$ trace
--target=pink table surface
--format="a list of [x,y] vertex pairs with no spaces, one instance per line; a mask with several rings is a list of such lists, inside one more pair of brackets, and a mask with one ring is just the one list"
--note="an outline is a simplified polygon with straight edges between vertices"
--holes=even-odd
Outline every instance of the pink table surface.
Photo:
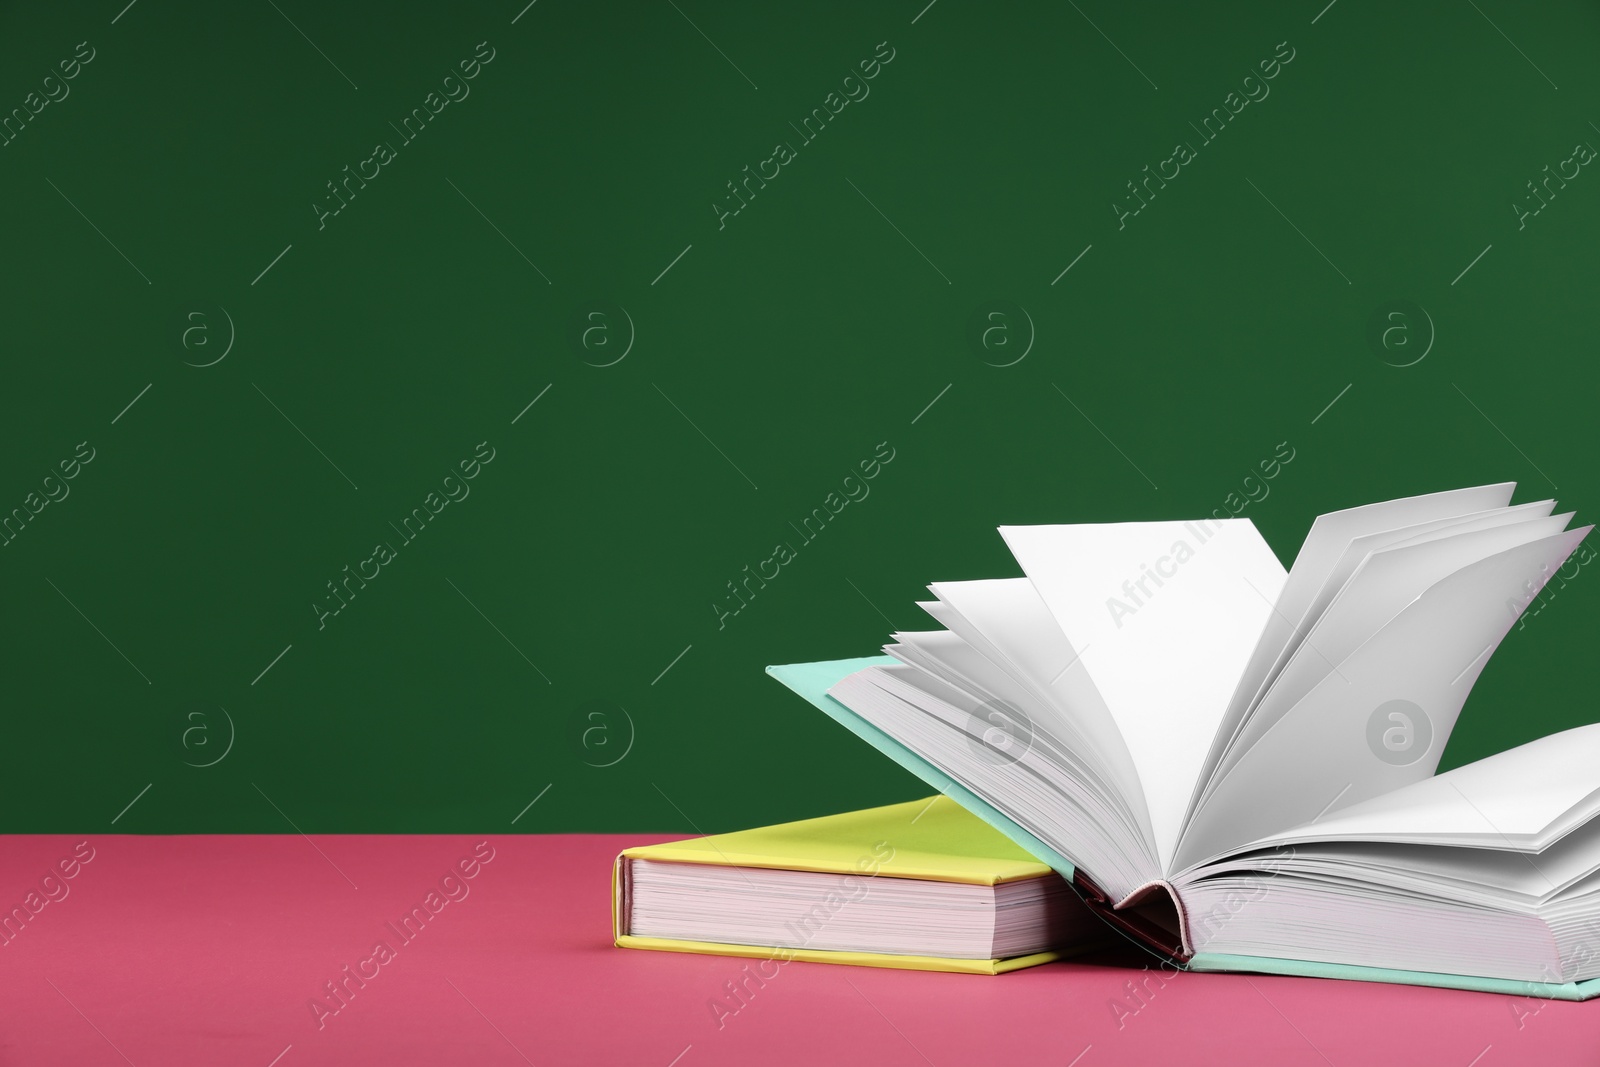
[[[621,846],[668,839],[660,835],[92,837],[72,878],[44,880],[84,837],[8,836],[0,845],[0,909],[24,908],[26,922],[13,918],[0,948],[0,1067],[31,1065],[428,1065],[609,1064],[691,1067],[719,1064],[970,1064],[1008,1061],[1057,1067],[1147,1063],[1486,1067],[1600,1063],[1600,1004],[1545,1003],[1498,995],[1283,977],[1183,974],[1147,983],[1142,1006],[1126,994],[1145,958],[1126,951],[994,977],[788,963],[750,993],[735,1015],[711,1010],[747,962],[729,958],[615,949],[609,939],[609,870]],[[484,839],[494,856],[469,879],[441,880]],[[389,927],[417,906],[432,916],[407,943]],[[350,992],[337,1013],[310,1004],[341,978]],[[380,940],[390,947],[387,963],[373,955]]]

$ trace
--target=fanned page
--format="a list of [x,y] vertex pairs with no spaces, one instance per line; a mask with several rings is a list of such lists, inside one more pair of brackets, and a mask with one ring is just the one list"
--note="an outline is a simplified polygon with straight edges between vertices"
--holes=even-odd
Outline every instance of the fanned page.
[[828,689],[828,696],[978,797],[1076,866],[1094,871],[1097,880],[1124,894],[1161,873],[1141,849],[1137,828],[1127,824],[1114,799],[1093,785],[1093,777],[1048,732],[1041,730],[1015,749],[990,747],[981,735],[984,721],[980,716],[987,702],[929,672],[910,665],[873,666],[848,675]]
[[1525,605],[1586,537],[1549,499],[1511,507],[1509,482],[1376,504],[1319,517],[1288,575],[1247,520],[1000,528],[1026,578],[935,584],[927,611],[945,630],[895,634],[894,665],[863,668],[828,688],[830,715],[842,703],[882,742],[904,748],[928,776],[980,802],[973,809],[1056,864],[1071,863],[1092,903],[1132,933],[1202,970],[1252,969],[1488,988],[1519,981],[1571,999],[1600,995],[1600,956],[1591,949],[1600,921],[1600,724],[1563,733],[1437,776],[1437,763],[1474,681]]
[[1506,606],[1520,602],[1564,562],[1589,527],[1535,539],[1472,563],[1437,582],[1328,672],[1242,755],[1191,816],[1178,855],[1178,867],[1187,869],[1256,839],[1432,776],[1468,692],[1485,662],[1516,619]]
[[1004,527],[999,530],[1079,659],[1069,670],[1083,670],[1095,685],[1126,744],[1148,809],[1160,868],[1171,869],[1185,809],[1238,678],[1271,612],[1287,575],[1249,520],[1211,521]]
[[[1357,539],[1390,537],[1398,541],[1407,534],[1393,535],[1399,528],[1419,533],[1430,525],[1451,523],[1476,512],[1502,508],[1509,502],[1516,483],[1504,483],[1375,503],[1318,516],[1301,547],[1256,647],[1238,678],[1222,724],[1211,742],[1202,773],[1197,777],[1207,782],[1275,672],[1292,641],[1330,585],[1338,587],[1341,565]],[[1383,545],[1363,542],[1374,549]]]
[[[1417,972],[1536,982],[1544,986],[1589,981],[1600,975],[1600,957],[1593,948],[1600,898],[1600,724],[1560,732],[1253,842],[1248,850],[1181,875],[1176,879],[1189,916],[1188,935],[1198,952]],[[1584,996],[1576,987],[1549,995]]]
[[1324,841],[1395,842],[1430,845],[1450,845],[1538,854],[1600,813],[1600,723],[1553,734],[1262,838],[1250,847],[1275,846]]
[[1128,810],[1130,818],[1143,829],[1142,837],[1150,843],[1149,817],[1125,741],[1092,679],[1083,671],[1070,670],[1079,657],[1057,625],[1029,578],[932,583],[929,587],[939,601],[922,605],[934,618],[1035,693],[1050,712],[1049,725],[1087,761],[1096,766]]
[[[1363,556],[1341,588],[1329,594],[1325,609],[1302,627],[1303,636],[1283,654],[1284,665],[1240,727],[1237,737],[1206,787],[1208,794],[1258,739],[1343,660],[1432,585],[1464,567],[1496,553],[1564,531],[1573,513],[1486,525],[1474,521],[1466,533],[1452,525],[1374,552],[1361,546]],[[1520,509],[1504,509],[1500,514],[1521,513]],[[1370,537],[1351,543],[1358,547]]]
[[1024,686],[1053,711],[1053,721],[1061,729],[1080,736],[1085,756],[1108,769],[1109,776],[1124,786],[1135,781],[1123,739],[1093,684],[1079,673],[1067,670],[1078,656],[1054,622],[1042,599],[1027,578],[933,583],[929,587],[938,600],[918,605],[945,627]]

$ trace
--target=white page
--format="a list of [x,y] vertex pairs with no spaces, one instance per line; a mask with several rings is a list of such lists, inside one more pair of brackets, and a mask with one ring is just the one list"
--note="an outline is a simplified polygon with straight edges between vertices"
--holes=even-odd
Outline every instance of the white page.
[[1510,548],[1562,532],[1572,513],[1455,534],[1455,527],[1410,539],[1405,546],[1369,553],[1308,632],[1246,722],[1216,774],[1219,780],[1265,731],[1364,642],[1434,583],[1474,562]]
[[1437,518],[1424,522],[1368,534],[1350,540],[1327,575],[1321,589],[1317,591],[1291,638],[1284,644],[1246,716],[1247,723],[1310,631],[1364,562],[1373,553],[1387,548],[1438,540],[1447,536],[1507,525],[1528,519],[1548,516],[1554,505],[1553,500],[1512,507],[1496,508],[1459,517]]
[[1062,719],[1072,724],[1085,741],[1085,756],[1097,759],[1108,781],[1117,784],[1132,817],[1149,828],[1145,799],[1124,739],[1094,683],[1078,664],[1078,657],[1029,578],[932,583],[929,587],[941,603],[923,606],[932,616],[992,658],[1009,666],[1014,674],[1059,711]]
[[1547,517],[1553,513],[1556,502],[1553,498],[1486,511],[1455,520],[1446,520],[1441,523],[1424,524],[1424,531],[1415,536],[1391,543],[1388,547],[1402,547],[1428,540],[1500,526],[1535,518]]
[[1095,878],[1100,887],[1120,898],[1161,873],[1153,857],[1145,852],[1136,828],[1122,824],[1116,809],[1085,775],[1057,771],[1058,761],[1037,736],[996,760],[994,751],[982,751],[973,734],[975,720],[984,710],[981,701],[916,666],[894,665],[867,668],[849,675],[828,690],[829,695],[966,788]]
[[1053,723],[1053,711],[1036,696],[958,634],[947,630],[893,633],[894,644],[884,646],[884,650],[942,683],[960,690],[976,705],[995,700],[1015,705],[1030,719],[1043,720],[1059,733],[1058,726],[1064,725],[1069,736],[1076,733],[1070,725]]
[[1570,821],[1568,817],[1593,812],[1600,789],[1600,724],[1591,724],[1548,736],[1340,810],[1308,824],[1272,835],[1269,842],[1344,840],[1470,844],[1482,848],[1532,850],[1551,831]]
[[[1017,759],[1027,751],[1056,765],[1082,789],[1094,793],[1143,852],[1154,853],[1148,846],[1148,825],[1128,807],[1128,784],[1137,785],[1130,771],[1127,783],[1108,778],[1105,768],[1090,752],[1079,730],[1040,695],[953,631],[897,632],[885,651],[921,673],[903,682],[947,704],[951,702],[939,695],[954,689],[962,695],[960,703],[973,713],[950,724],[973,735],[973,745],[988,745],[1003,762]],[[917,705],[934,715],[935,708]]]
[[1430,776],[1474,680],[1488,657],[1516,619],[1505,605],[1522,599],[1525,581],[1537,580],[1560,565],[1589,530],[1588,526],[1515,547],[1465,567],[1434,585],[1346,659],[1274,725],[1239,760],[1193,813],[1178,856],[1184,868],[1341,806],[1349,806]]
[[[1398,529],[1460,518],[1508,505],[1516,483],[1501,483],[1375,503],[1318,516],[1304,540],[1260,640],[1243,669],[1214,743],[1210,746],[1204,766],[1205,787],[1282,661],[1284,651],[1354,539]],[[1198,802],[1202,792],[1197,791],[1193,801]]]
[[1528,518],[1547,516],[1553,508],[1554,501],[1543,501],[1517,507],[1497,508],[1464,516],[1441,518],[1368,534],[1352,539],[1346,546],[1308,606],[1293,634],[1284,644],[1245,716],[1244,724],[1248,724],[1256,709],[1275,683],[1278,676],[1298,650],[1301,643],[1336,597],[1371,553],[1402,544],[1409,545],[1460,533],[1506,525]]
[[[1309,840],[1296,834],[1299,828],[1274,836],[1293,843],[1281,851],[1247,854],[1203,866],[1194,876],[1201,879],[1232,871],[1308,872],[1358,883],[1367,881],[1420,893],[1525,906],[1532,900],[1551,899],[1600,870],[1600,822],[1589,821],[1540,852],[1535,860],[1502,847],[1486,848],[1458,842],[1443,844],[1385,841],[1366,834],[1354,840]],[[1328,817],[1327,821],[1342,820],[1349,812],[1383,802],[1409,804],[1406,795],[1415,787],[1408,787]],[[1323,825],[1317,821],[1305,828],[1316,833]],[[1449,776],[1442,775],[1424,782],[1437,782]],[[1581,797],[1573,810],[1585,807]]]
[[[1034,748],[1061,765],[1076,779],[1105,798],[1108,806],[1121,809],[1130,824],[1136,821],[1127,811],[1122,791],[1105,776],[1104,769],[1087,749],[1081,733],[1042,697],[956,633],[949,631],[895,632],[895,644],[886,645],[883,650],[919,672],[919,677],[931,680],[930,696],[955,689],[978,716],[954,724],[980,737],[988,735],[992,726],[1000,726],[1003,736],[997,736],[994,743],[998,756],[1011,753],[1011,745]],[[914,681],[907,683],[920,686],[925,683]]]
[[[1221,878],[1190,889],[1191,913],[1202,917],[1195,924],[1195,948],[1204,953],[1270,956],[1288,960],[1533,982],[1587,978],[1584,967],[1594,967],[1593,952],[1573,955],[1576,938],[1562,936],[1539,916],[1520,909],[1504,910],[1470,906],[1369,886],[1353,886],[1334,880],[1287,877],[1265,885],[1259,878]],[[1403,1056],[1377,1058],[1376,1062],[1408,1064],[1424,1060]],[[1363,1021],[1352,1017],[1345,1025],[1359,1027]],[[1471,1067],[1464,1054],[1461,1067]]]
[[1283,568],[1249,520],[1002,527],[1000,531],[1098,689],[1125,740],[1144,792],[1161,865],[1166,868],[1174,854],[1183,813],[1227,702],[1285,580]]

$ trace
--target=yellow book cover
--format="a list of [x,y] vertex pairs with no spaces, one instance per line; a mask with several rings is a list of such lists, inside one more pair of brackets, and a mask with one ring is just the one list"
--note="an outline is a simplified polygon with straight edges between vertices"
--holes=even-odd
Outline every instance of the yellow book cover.
[[995,830],[945,796],[938,796],[899,804],[694,839],[629,848],[618,855],[613,874],[613,933],[617,946],[745,957],[972,973],[995,974],[1058,959],[1111,940],[1098,922],[1074,901],[1074,921],[1059,925],[1068,943],[1010,958],[980,959],[814,948],[799,944],[736,944],[634,935],[629,929],[632,912],[631,864],[636,861],[812,872],[867,878],[908,879],[994,887],[1006,883],[1059,876]]

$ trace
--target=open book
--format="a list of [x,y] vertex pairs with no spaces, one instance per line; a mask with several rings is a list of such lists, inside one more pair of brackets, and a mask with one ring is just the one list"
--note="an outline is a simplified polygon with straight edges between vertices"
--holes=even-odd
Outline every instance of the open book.
[[924,608],[943,629],[895,634],[883,657],[769,668],[770,673],[1061,872],[1117,926],[1192,968],[1318,974],[1580,997],[1600,994],[1600,907],[1600,725],[1579,727],[1436,776],[1437,762],[1471,686],[1519,613],[1586,536],[1548,501],[1511,506],[1510,483],[1383,502],[1318,517],[1288,573],[1247,519],[1000,528],[1026,578],[936,583]]

